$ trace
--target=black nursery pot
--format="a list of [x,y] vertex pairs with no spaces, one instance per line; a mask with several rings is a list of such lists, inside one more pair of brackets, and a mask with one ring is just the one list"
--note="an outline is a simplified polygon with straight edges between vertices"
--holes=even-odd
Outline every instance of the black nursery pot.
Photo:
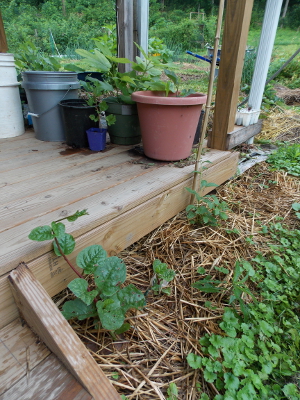
[[80,99],[69,99],[65,100],[62,100],[59,104],[61,108],[62,112],[63,123],[66,140],[67,145],[74,148],[88,148],[89,146],[86,131],[91,128],[98,127],[99,123],[91,120],[90,117],[91,114],[97,116],[97,114],[94,106],[87,105],[86,100]]

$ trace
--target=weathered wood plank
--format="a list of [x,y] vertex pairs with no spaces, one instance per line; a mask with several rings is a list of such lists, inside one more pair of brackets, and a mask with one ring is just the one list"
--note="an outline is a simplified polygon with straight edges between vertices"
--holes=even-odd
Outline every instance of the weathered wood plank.
[[227,3],[223,38],[222,43],[222,54],[220,64],[215,104],[214,121],[213,123],[211,147],[217,149],[226,150],[227,133],[233,131],[241,78],[249,28],[253,3],[253,0],[228,0]]
[[6,53],[8,51],[8,47],[5,33],[4,26],[1,13],[1,9],[0,12],[0,53]]
[[[193,168],[191,166],[190,174],[186,174],[185,179],[181,181],[175,186],[166,187],[165,191],[151,198],[128,211],[105,223],[98,226],[94,229],[77,238],[77,244],[75,250],[69,257],[70,261],[75,264],[77,254],[84,248],[92,244],[100,244],[107,250],[110,255],[116,254],[138,240],[142,237],[185,208],[189,201],[189,194],[184,188],[191,185]],[[36,277],[46,289],[50,296],[54,295],[65,288],[69,282],[75,275],[65,263],[61,257],[56,257],[54,253],[51,251],[32,261],[28,265]],[[234,175],[237,169],[238,157],[238,153],[231,153],[227,152],[227,157],[222,159],[222,161],[211,166],[203,172],[203,179],[218,184],[222,183]],[[18,316],[18,312],[8,285],[6,274],[0,280],[0,301],[2,305],[0,312],[0,327],[6,325]],[[139,223],[142,219],[143,223]]]
[[259,120],[256,124],[250,125],[247,127],[238,127],[238,129],[235,129],[227,135],[227,149],[231,149],[238,145],[242,143],[244,143],[249,139],[261,132],[262,126],[262,120]]
[[6,391],[14,384],[31,371],[51,353],[46,347],[29,328],[26,324],[22,326],[20,319],[17,319],[5,327],[0,332],[0,395]]
[[[0,188],[22,182],[26,182],[29,178],[34,181],[28,183],[34,187],[35,178],[40,177],[48,176],[49,172],[55,174],[60,174],[60,171],[69,169],[71,174],[75,169],[80,168],[87,163],[91,163],[91,171],[102,167],[102,162],[107,158],[114,157],[119,154],[126,154],[131,147],[124,147],[126,148],[120,147],[111,147],[107,151],[99,153],[93,153],[86,151],[78,153],[61,156],[61,155],[54,160],[46,158],[37,164],[36,165],[34,155],[31,160],[28,156],[28,162],[26,166],[9,170],[4,172],[0,172]],[[117,157],[114,162],[118,163]]]
[[[247,140],[261,132],[262,126],[262,120],[259,120],[256,124],[250,125],[247,127],[239,126],[235,126],[234,130],[231,132],[227,134],[226,145],[226,146],[229,150],[237,146],[242,143],[245,143]],[[211,143],[212,138],[211,135],[212,134],[211,129],[208,134],[208,140],[207,144],[209,148],[212,144]]]
[[[127,152],[123,152],[119,154],[97,160],[97,165],[93,162],[87,162],[67,167],[64,163],[64,168],[54,171],[50,170],[47,174],[46,180],[44,174],[34,178],[29,181],[28,179],[11,185],[7,185],[1,189],[0,206],[4,205],[6,211],[6,215],[9,219],[9,214],[13,214],[19,220],[17,209],[22,209],[22,218],[26,218],[24,212],[32,215],[29,210],[32,206],[34,197],[43,199],[44,198],[48,199],[51,203],[51,208],[53,208],[52,199],[53,190],[57,191],[60,186],[75,186],[80,184],[80,179],[88,184],[88,182],[97,183],[97,192],[101,190],[98,184],[103,186],[105,181],[107,186],[108,184],[113,185],[113,177],[121,171],[121,175],[118,178],[117,182],[122,181],[121,177],[125,170],[131,166],[127,164],[137,159],[129,156]],[[2,228],[6,230],[9,226],[2,220]],[[141,166],[136,166],[135,170],[141,170]],[[32,205],[28,208],[29,203]],[[108,175],[112,178],[107,178]]]
[[67,370],[53,354],[31,371],[3,394],[0,396],[0,400],[72,400],[93,400],[92,396],[85,390]]
[[[2,245],[0,249],[0,276],[4,274],[13,268],[21,261],[27,262],[45,253],[51,249],[51,243],[47,242],[33,242],[28,239],[28,235],[32,229],[40,225],[48,225],[51,221],[59,219],[64,216],[71,215],[78,210],[88,209],[89,215],[79,219],[74,223],[68,223],[67,231],[76,237],[83,234],[137,206],[155,196],[186,180],[193,172],[194,166],[189,166],[182,168],[173,168],[167,166],[151,171],[145,169],[146,173],[104,191],[90,196],[80,200],[83,186],[75,186],[71,188],[72,198],[69,205],[61,196],[63,202],[60,206],[52,207],[58,194],[54,190],[52,200],[47,203],[48,207],[43,208],[43,212],[39,212],[37,208],[32,208],[32,215],[34,218],[26,221],[20,220],[18,225],[10,229],[0,233],[0,242]],[[229,152],[221,152],[217,150],[212,150],[203,155],[203,160],[210,161],[208,170],[223,160],[231,156]],[[97,180],[92,186],[96,191]]]
[[26,321],[30,326],[50,349],[63,363],[71,373],[86,389],[91,394],[95,400],[120,400],[120,396],[95,361],[69,324],[55,305],[45,290],[26,265],[23,263],[10,273],[9,280],[15,300],[22,315]]

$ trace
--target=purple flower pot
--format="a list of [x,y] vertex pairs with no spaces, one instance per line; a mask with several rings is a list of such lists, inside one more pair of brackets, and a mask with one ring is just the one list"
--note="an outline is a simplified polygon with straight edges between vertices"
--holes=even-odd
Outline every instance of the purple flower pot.
[[107,129],[93,128],[91,128],[86,131],[88,138],[89,146],[90,150],[95,151],[102,151],[105,149],[106,145],[106,135]]

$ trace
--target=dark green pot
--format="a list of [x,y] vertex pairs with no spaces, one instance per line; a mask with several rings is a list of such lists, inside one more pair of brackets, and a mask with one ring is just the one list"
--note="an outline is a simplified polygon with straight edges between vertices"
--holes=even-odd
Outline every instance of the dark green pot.
[[124,145],[132,145],[137,144],[141,142],[141,136],[140,127],[136,104],[123,104],[111,102],[107,101],[109,100],[103,99],[107,102],[108,108],[106,111],[106,115],[115,115],[117,121],[112,125],[108,127],[108,132],[110,136],[111,143],[115,144]]

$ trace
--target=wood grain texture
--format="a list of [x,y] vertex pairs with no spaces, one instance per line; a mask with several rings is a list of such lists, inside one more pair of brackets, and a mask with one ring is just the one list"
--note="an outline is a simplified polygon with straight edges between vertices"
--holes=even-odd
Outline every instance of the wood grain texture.
[[253,0],[228,0],[227,3],[223,38],[222,43],[222,53],[220,63],[217,89],[215,103],[214,122],[213,122],[211,146],[213,149],[226,150],[227,138],[227,133],[233,131],[238,98],[247,40],[252,10],[253,4]]
[[95,400],[120,400],[120,396],[90,354],[69,324],[55,305],[45,290],[25,264],[21,263],[16,269],[10,273],[9,280],[15,300],[26,322],[48,347],[63,363],[76,379],[82,384]]
[[241,144],[242,143],[244,143],[249,139],[261,132],[262,126],[262,120],[259,120],[256,124],[250,125],[247,127],[234,127],[237,129],[235,129],[227,135],[227,149],[231,149]]
[[85,390],[67,370],[59,360],[52,354],[41,363],[0,396],[0,400],[93,400],[92,396]]
[[42,361],[51,353],[47,348],[29,328],[26,324],[22,326],[20,319],[17,319],[0,331],[0,395],[6,391],[14,384],[29,373]]
[[[165,190],[156,194],[125,212],[85,233],[77,238],[77,244],[75,250],[68,258],[75,264],[77,254],[84,248],[92,244],[100,244],[112,255],[116,254],[138,240],[186,207],[190,198],[185,188],[191,184],[193,167],[189,166],[189,173],[185,173],[177,185],[165,184]],[[28,264],[32,272],[48,292],[51,297],[63,290],[75,275],[65,263],[61,257],[56,257],[53,251],[49,251]],[[222,156],[221,161],[210,164],[203,174],[203,179],[220,184],[234,175],[237,169],[239,153],[219,152]],[[9,287],[6,274],[0,280],[0,298],[2,305],[0,312],[0,327],[6,325],[19,315]],[[139,223],[143,219],[143,224]]]
[[7,53],[8,49],[8,48],[5,31],[4,29],[3,18],[2,20],[1,9],[0,11],[0,53]]
[[[227,135],[226,142],[226,146],[228,150],[230,150],[239,145],[246,142],[247,140],[261,132],[262,126],[262,120],[259,120],[256,124],[250,125],[247,127],[239,126],[235,126],[233,131],[228,133]],[[211,145],[212,136],[212,132],[213,131],[209,130],[208,136],[208,140],[207,144],[209,148],[212,144]]]
[[[0,234],[0,276],[12,269],[21,261],[28,262],[51,250],[52,246],[50,242],[34,242],[28,239],[28,233],[37,226],[47,225],[53,221],[72,214],[78,210],[87,209],[89,214],[79,219],[74,223],[66,223],[68,233],[72,234],[75,238],[113,219],[184,181],[193,173],[194,166],[189,166],[182,168],[158,165],[145,169],[143,165],[128,164],[120,176],[101,173],[102,171],[92,177],[69,183],[68,181],[58,188],[25,198],[19,202],[3,204],[0,209],[3,213],[11,218],[2,228]],[[208,170],[228,157],[231,153],[211,150],[204,155],[202,160],[210,162]]]

